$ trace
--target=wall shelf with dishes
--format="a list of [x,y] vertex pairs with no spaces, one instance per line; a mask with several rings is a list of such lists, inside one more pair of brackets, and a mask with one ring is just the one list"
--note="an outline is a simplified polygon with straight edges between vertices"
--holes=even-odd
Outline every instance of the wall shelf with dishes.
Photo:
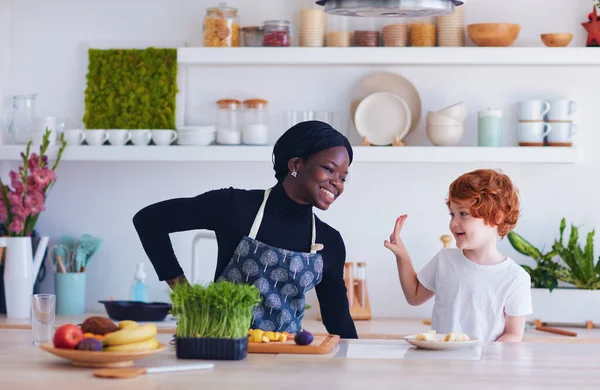
[[[426,146],[392,147],[354,146],[355,162],[360,163],[509,163],[532,164],[572,164],[580,161],[577,147],[479,147],[475,146],[457,147],[434,147]],[[259,162],[271,163],[272,146],[222,146],[218,145],[204,146],[158,146],[146,147],[124,146],[67,146],[63,154],[62,161],[67,161],[146,162]],[[0,146],[0,161],[20,161],[20,154],[25,148],[24,144]],[[48,153],[51,158],[57,153],[58,147],[51,147]]]
[[551,66],[585,66],[600,65],[600,51],[582,47],[555,48],[535,47],[318,47],[238,48],[183,47],[178,49],[178,61],[179,65],[202,66],[228,65],[233,66],[261,65],[270,66],[304,65],[323,66],[337,65],[352,66],[403,65],[428,65],[435,66],[458,65],[494,65],[515,66],[528,65]]

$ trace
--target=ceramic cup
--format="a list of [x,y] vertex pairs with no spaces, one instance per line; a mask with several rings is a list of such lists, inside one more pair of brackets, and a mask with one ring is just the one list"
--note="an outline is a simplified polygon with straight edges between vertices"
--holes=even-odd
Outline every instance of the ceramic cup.
[[572,115],[576,110],[576,103],[573,101],[565,99],[557,100],[550,101],[551,108],[548,114],[548,121],[568,121],[572,120]]
[[108,139],[109,135],[106,130],[98,129],[89,129],[85,131],[85,139],[88,144],[92,146],[99,146],[104,144]]
[[115,129],[107,131],[108,135],[108,140],[111,145],[120,146],[124,145],[131,140],[132,137],[129,131],[124,129]]
[[176,130],[160,129],[151,130],[151,135],[152,139],[156,145],[164,146],[169,145],[175,141],[178,137]]
[[518,121],[539,121],[543,120],[545,115],[550,111],[551,107],[549,101],[537,100],[531,100],[527,101],[522,101],[518,103]]
[[67,145],[78,145],[82,144],[85,139],[85,134],[83,130],[79,129],[68,129],[70,130],[65,130],[63,133],[65,137],[65,141],[67,142]]
[[545,136],[549,134],[552,130],[552,126],[548,123],[542,122],[519,122],[518,125],[518,138],[520,146],[543,146]]
[[552,128],[552,132],[548,134],[548,146],[571,146],[573,137],[576,133],[576,125],[571,122],[557,122],[551,124]]
[[133,130],[129,133],[131,133],[131,139],[133,144],[137,146],[144,146],[149,144],[152,138],[152,135],[150,130],[146,130],[140,129],[138,130]]

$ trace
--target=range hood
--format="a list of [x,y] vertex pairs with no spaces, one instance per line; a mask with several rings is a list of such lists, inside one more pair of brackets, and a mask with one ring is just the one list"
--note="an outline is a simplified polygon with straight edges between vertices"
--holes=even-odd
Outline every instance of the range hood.
[[324,11],[329,14],[348,16],[367,17],[413,17],[436,16],[450,14],[454,12],[454,7],[463,4],[463,1],[455,0],[320,0],[315,3],[324,6]]

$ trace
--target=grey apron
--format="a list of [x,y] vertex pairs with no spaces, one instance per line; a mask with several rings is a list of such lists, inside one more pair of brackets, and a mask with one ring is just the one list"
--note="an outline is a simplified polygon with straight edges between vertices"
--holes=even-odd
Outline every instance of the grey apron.
[[305,294],[322,281],[323,259],[321,255],[315,252],[323,249],[323,245],[315,243],[316,238],[315,217],[312,215],[312,228],[311,249],[309,253],[292,251],[271,246],[255,240],[263,218],[265,206],[271,190],[267,189],[248,236],[243,237],[237,247],[229,263],[217,281],[228,281],[238,283],[254,284],[260,292],[262,303],[253,308],[253,316],[251,328],[269,331],[286,331],[290,333],[295,333],[301,329],[301,324],[305,309]]

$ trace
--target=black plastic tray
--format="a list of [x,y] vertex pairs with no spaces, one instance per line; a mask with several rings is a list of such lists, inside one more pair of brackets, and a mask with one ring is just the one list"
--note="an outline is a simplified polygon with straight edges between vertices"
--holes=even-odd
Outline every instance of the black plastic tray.
[[147,303],[136,301],[122,301],[111,300],[107,301],[98,301],[104,305],[108,315],[112,320],[119,321],[127,320],[140,321],[162,321],[165,319],[172,307],[171,303],[159,302],[153,302]]
[[200,338],[178,338],[176,340],[176,355],[178,359],[198,359],[221,360],[241,360],[246,358],[248,353],[248,338],[234,339]]

